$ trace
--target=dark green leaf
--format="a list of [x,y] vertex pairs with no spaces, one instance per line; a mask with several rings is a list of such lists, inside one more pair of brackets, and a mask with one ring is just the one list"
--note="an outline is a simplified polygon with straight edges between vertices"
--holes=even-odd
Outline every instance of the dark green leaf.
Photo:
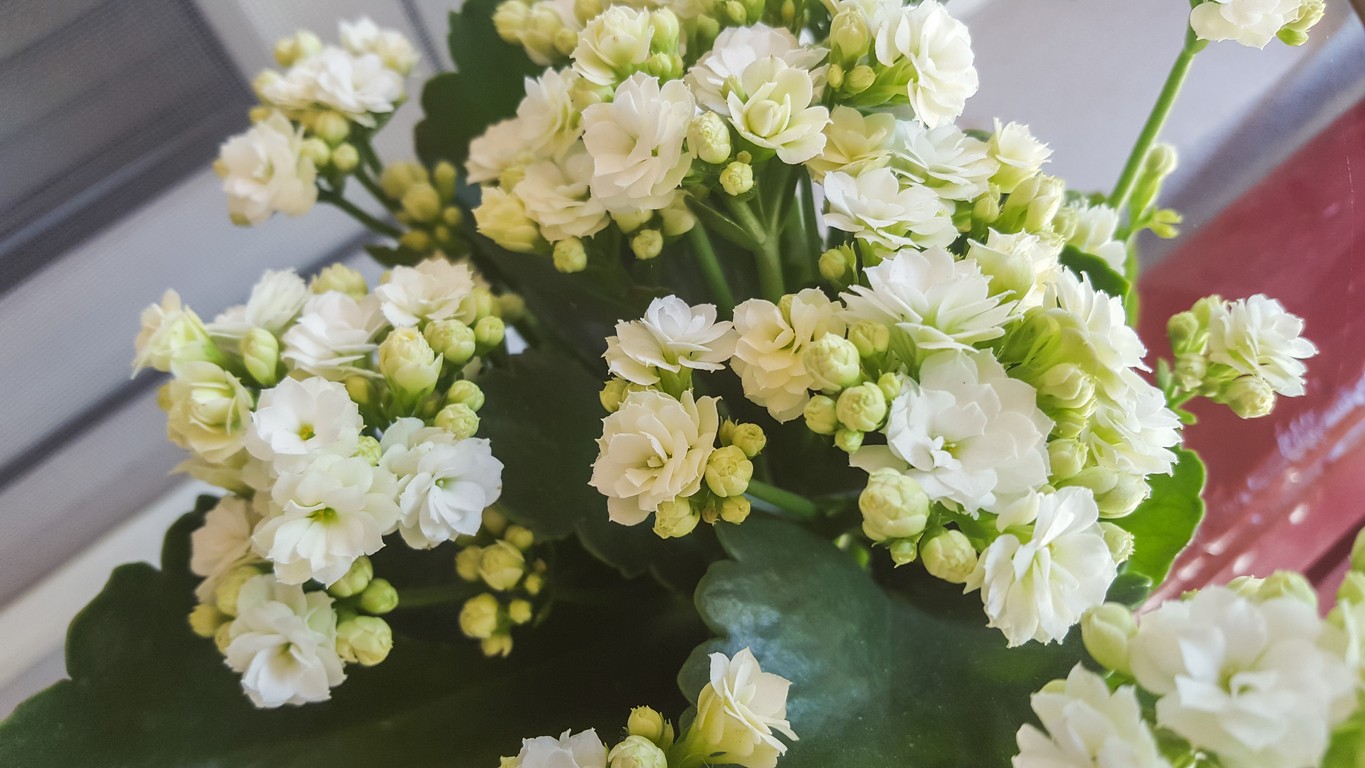
[[1069,245],[1064,248],[1060,257],[1061,263],[1077,274],[1088,276],[1091,284],[1097,289],[1128,302],[1131,288],[1129,281],[1100,257],[1081,251],[1074,246]]
[[707,653],[751,648],[764,669],[792,680],[787,714],[799,738],[781,762],[782,768],[831,768],[835,766],[903,766],[907,768],[1008,765],[1018,727],[1031,719],[1028,696],[1048,681],[1064,675],[1084,655],[1076,636],[1067,644],[1006,649],[1002,634],[986,627],[978,597],[927,577],[909,581],[903,592],[885,592],[847,554],[793,524],[767,519],[752,519],[739,526],[718,529],[731,560],[714,564],[697,589],[697,603],[705,621],[723,637],[698,647],[678,678],[684,694],[695,697],[707,679]]
[[1165,579],[1176,557],[1191,541],[1204,514],[1205,506],[1201,496],[1206,476],[1204,465],[1197,454],[1185,449],[1176,449],[1177,461],[1172,475],[1155,475],[1151,477],[1152,494],[1131,515],[1112,521],[1135,536],[1135,552],[1123,567],[1124,573],[1141,575],[1149,579],[1153,588],[1159,586]]

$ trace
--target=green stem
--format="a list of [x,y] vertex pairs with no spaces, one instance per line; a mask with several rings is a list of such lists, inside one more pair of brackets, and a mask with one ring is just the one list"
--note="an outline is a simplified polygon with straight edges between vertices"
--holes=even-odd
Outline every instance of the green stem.
[[718,261],[712,244],[704,226],[699,223],[689,231],[689,239],[703,275],[722,316],[730,316],[734,307],[734,299],[725,275]]
[[379,220],[352,203],[335,190],[319,188],[318,199],[333,205],[339,208],[374,232],[397,240],[402,235],[399,230]]
[[358,138],[355,142],[362,161],[362,164],[371,168],[374,172],[378,173],[382,172],[382,165],[372,145],[368,136]]
[[820,513],[819,507],[813,502],[805,497],[760,481],[751,480],[746,491],[746,495],[768,504],[794,516],[809,520],[817,517]]
[[461,602],[477,595],[485,590],[476,585],[461,583],[454,584],[407,588],[400,590],[398,608],[402,609],[426,607]]
[[402,206],[396,201],[392,200],[361,165],[354,170],[354,176],[361,185],[382,205],[389,210],[396,212]]
[[776,304],[785,292],[784,278],[781,265],[778,239],[771,231],[764,227],[747,203],[729,197],[727,204],[743,229],[747,231],[755,244],[753,251],[755,256],[761,294],[766,299]]

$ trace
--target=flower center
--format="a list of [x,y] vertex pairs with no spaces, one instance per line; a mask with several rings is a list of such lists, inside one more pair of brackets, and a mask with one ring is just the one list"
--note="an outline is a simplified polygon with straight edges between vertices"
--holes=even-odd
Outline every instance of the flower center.
[[308,440],[315,436],[315,431],[313,425],[309,424],[303,424],[298,429],[297,433],[301,440],[307,441]]

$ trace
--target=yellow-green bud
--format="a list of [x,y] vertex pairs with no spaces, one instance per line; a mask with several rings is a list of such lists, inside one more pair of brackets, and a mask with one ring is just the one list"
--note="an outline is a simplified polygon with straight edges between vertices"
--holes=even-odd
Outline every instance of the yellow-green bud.
[[367,294],[368,290],[364,277],[357,270],[340,263],[334,263],[322,269],[312,280],[310,284],[311,293],[318,294],[335,291],[359,298]]
[[229,616],[236,616],[238,612],[237,600],[241,589],[246,582],[262,573],[261,569],[256,566],[247,565],[235,568],[224,575],[217,585],[214,592],[214,602],[219,611]]
[[482,549],[479,567],[479,575],[488,586],[497,591],[507,591],[513,588],[520,582],[526,571],[525,559],[521,550],[504,539]]
[[[691,231],[697,224],[696,216],[687,206],[685,202],[676,202],[658,211],[663,234],[668,237],[676,237]],[[679,196],[676,200],[681,201],[683,196]]]
[[226,655],[227,650],[232,640],[230,631],[233,622],[225,622],[218,627],[213,637],[214,642],[220,654]]
[[744,494],[753,475],[753,464],[739,447],[731,445],[715,450],[709,458],[705,470],[705,480],[708,488],[719,497],[738,496]]
[[839,428],[834,435],[834,440],[836,447],[851,455],[861,448],[864,438],[864,433],[855,429],[847,428]]
[[[444,160],[437,163],[433,170],[432,177],[434,185],[440,194],[443,200],[448,201],[454,197],[457,172],[455,166]],[[447,209],[447,211],[454,210],[458,213],[458,209]],[[452,225],[460,223],[456,221]]]
[[974,547],[963,533],[954,529],[947,529],[920,544],[920,555],[926,569],[931,575],[948,582],[958,584],[964,583],[976,567],[978,556]]
[[582,241],[575,237],[571,237],[554,243],[552,258],[555,269],[562,273],[570,274],[583,271],[587,266],[588,261],[586,249]]
[[841,248],[826,250],[819,259],[818,266],[821,276],[827,281],[833,283],[842,283],[845,277],[850,271],[850,266],[846,251]]
[[844,68],[836,63],[830,63],[826,69],[826,83],[827,87],[833,90],[839,90],[842,86],[844,82]]
[[480,643],[480,647],[483,654],[487,657],[505,657],[509,655],[513,646],[513,642],[510,634],[500,634],[488,638],[482,639]]
[[599,400],[604,409],[609,413],[614,413],[619,409],[621,404],[630,392],[642,389],[641,385],[636,385],[623,379],[614,378],[607,381],[599,394]]
[[345,378],[344,385],[350,399],[362,406],[370,404],[373,400],[375,386],[367,377],[356,375]]
[[661,538],[679,538],[685,536],[694,530],[700,520],[700,516],[692,507],[688,499],[684,498],[680,498],[661,502],[656,509],[653,530]]
[[845,90],[852,94],[859,94],[871,87],[876,82],[876,73],[871,67],[865,64],[860,64],[845,74],[844,85]]
[[479,580],[479,568],[482,556],[482,548],[471,544],[460,550],[455,557],[455,567],[457,575],[464,581],[473,583]]
[[886,372],[879,377],[876,384],[888,402],[894,401],[899,395],[903,388],[904,382],[904,378],[899,374],[891,372]]
[[1278,31],[1277,36],[1282,42],[1292,46],[1300,46],[1308,40],[1308,31],[1325,16],[1325,0],[1300,0],[1297,17],[1288,23]]
[[835,402],[832,398],[822,395],[815,395],[809,400],[803,410],[803,415],[808,428],[814,433],[829,435],[834,434],[838,427],[838,421]]
[[490,593],[483,593],[466,601],[461,610],[459,617],[461,631],[465,636],[475,639],[486,639],[493,636],[501,622],[501,605],[496,597]]
[[476,343],[480,350],[489,350],[495,348],[503,342],[505,335],[505,325],[501,318],[491,315],[480,317],[474,327]]
[[849,340],[834,334],[827,334],[807,346],[803,354],[803,361],[815,387],[827,394],[833,394],[857,383],[862,375],[859,351]]
[[688,145],[703,162],[718,165],[729,160],[732,150],[732,144],[729,126],[719,114],[707,111],[694,118],[688,126]]
[[264,387],[271,387],[278,381],[279,345],[278,339],[269,331],[263,328],[251,328],[241,341],[240,350],[244,365],[253,379]]
[[1054,439],[1049,442],[1047,446],[1049,454],[1052,477],[1063,480],[1072,478],[1083,469],[1087,458],[1088,451],[1085,445],[1074,439]]
[[359,153],[354,145],[347,143],[341,143],[334,148],[331,154],[331,164],[338,171],[342,173],[349,173],[359,165]]
[[1131,674],[1129,649],[1131,641],[1137,631],[1136,622],[1129,608],[1115,603],[1105,603],[1086,612],[1081,621],[1082,639],[1087,650],[1096,661],[1106,668],[1125,674]]
[[613,220],[623,233],[631,233],[638,229],[653,218],[653,212],[646,210],[638,211],[625,211],[612,214]]
[[751,503],[748,498],[741,495],[724,498],[720,505],[720,518],[732,524],[740,524],[747,518],[751,511]]
[[509,522],[504,514],[497,507],[490,507],[484,511],[482,522],[482,528],[495,536],[500,536],[509,524]]
[[433,222],[440,216],[442,205],[439,193],[434,186],[425,182],[419,182],[411,185],[404,193],[401,200],[404,212],[415,221],[425,223]]
[[528,595],[535,596],[541,592],[545,584],[545,577],[539,573],[531,573],[523,580],[522,588]]
[[460,208],[452,206],[447,206],[442,212],[441,220],[449,227],[454,228],[461,226],[464,220],[464,214]]
[[1347,572],[1337,591],[1337,602],[1349,602],[1355,604],[1365,604],[1365,573],[1353,570]]
[[917,536],[923,532],[928,521],[929,509],[929,499],[917,481],[893,469],[884,468],[873,471],[869,477],[868,484],[859,496],[858,505],[863,517],[862,530],[873,542],[882,542],[894,539],[906,539]]
[[386,196],[396,201],[401,200],[411,185],[422,183],[427,183],[429,179],[427,171],[422,165],[414,162],[401,162],[390,164],[384,167],[379,180],[380,187]]
[[1276,400],[1275,392],[1264,380],[1253,376],[1241,376],[1226,385],[1216,398],[1230,407],[1237,416],[1244,419],[1260,418],[1266,416],[1273,410]]
[[672,727],[659,712],[649,707],[638,707],[631,710],[626,727],[629,736],[638,736],[660,745],[666,745],[672,741],[673,731]]
[[348,598],[361,593],[367,588],[373,578],[373,568],[371,560],[366,556],[362,555],[355,560],[346,574],[332,584],[327,587],[328,593],[337,598]]
[[652,741],[641,736],[631,735],[611,749],[608,756],[609,762],[609,768],[668,768],[668,760],[662,749]]
[[526,301],[519,293],[503,293],[497,297],[500,310],[500,316],[507,322],[514,323],[522,319],[526,313]]
[[291,67],[294,63],[318,53],[323,49],[323,44],[316,34],[306,30],[299,30],[292,36],[280,39],[274,47],[274,56],[278,64],[283,67]]
[[890,343],[890,330],[886,325],[874,321],[860,320],[852,325],[849,330],[848,338],[862,358],[874,358],[883,354],[888,350]]
[[841,424],[848,428],[862,432],[874,431],[882,424],[887,414],[887,402],[884,394],[876,384],[869,382],[845,389],[839,396],[836,402],[836,414]]
[[457,438],[462,439],[470,438],[477,433],[480,423],[478,415],[468,406],[462,403],[453,403],[445,406],[438,412],[435,418],[435,425],[449,432]]
[[833,61],[848,64],[856,61],[866,54],[871,38],[871,33],[862,11],[853,7],[843,7],[831,20],[829,39]]
[[372,616],[356,616],[339,624],[337,628],[337,653],[345,661],[360,664],[367,667],[377,665],[385,660],[392,648],[393,639],[391,628],[385,620]]
[[475,352],[476,344],[474,331],[461,321],[451,318],[429,322],[423,331],[423,336],[434,351],[442,356],[453,365],[462,366],[472,358]]
[[459,316],[466,319],[469,324],[476,325],[478,320],[486,316],[496,315],[500,308],[500,303],[488,288],[481,286],[476,286],[460,303]]
[[504,539],[513,546],[522,551],[527,551],[535,542],[533,531],[523,526],[517,525],[510,525],[505,531],[503,535]]
[[754,187],[754,178],[752,166],[745,162],[735,161],[728,164],[719,176],[719,181],[725,193],[731,196],[738,196],[746,193]]
[[377,466],[383,454],[383,450],[379,440],[369,435],[363,435],[358,438],[358,443],[355,456],[363,459],[372,466]]
[[1001,213],[1000,192],[993,188],[986,193],[978,197],[972,206],[972,217],[975,221],[986,224],[990,224],[996,221]]
[[520,625],[525,624],[533,618],[533,607],[531,603],[524,599],[514,599],[509,603],[508,610],[509,619],[515,624]]
[[446,396],[446,403],[451,404],[463,404],[476,412],[482,408],[485,402],[485,395],[475,382],[461,379],[454,382],[448,390]]
[[415,327],[393,329],[378,347],[378,359],[380,371],[395,393],[397,401],[409,407],[432,392],[441,372],[442,360]]
[[888,546],[888,551],[896,567],[911,563],[918,559],[918,539],[908,538],[891,541]]
[[385,578],[374,578],[360,595],[360,608],[368,613],[378,615],[389,613],[397,607],[399,602],[399,596],[397,591]]
[[743,423],[735,425],[729,437],[729,443],[739,448],[747,457],[752,458],[760,453],[766,445],[766,436],[763,430],[759,425],[751,423]]
[[1106,522],[1101,522],[1100,527],[1104,540],[1115,563],[1121,564],[1129,559],[1135,550],[1135,540],[1132,533],[1112,523]]
[[[332,147],[336,147],[348,138],[350,131],[350,121],[343,115],[333,111],[324,111],[314,115],[309,126],[311,133]],[[352,152],[356,149],[351,147]]]
[[404,248],[419,253],[425,253],[432,248],[432,240],[430,234],[424,230],[416,229],[405,232],[399,239],[399,245]]
[[230,617],[211,604],[205,603],[200,603],[188,614],[188,622],[193,634],[205,639],[212,638],[221,626],[226,622],[230,621]]
[[313,137],[305,140],[300,147],[300,152],[301,156],[306,158],[313,162],[315,166],[320,168],[325,166],[330,162],[331,152],[330,148],[326,142],[319,138]]
[[650,228],[641,230],[630,239],[630,246],[637,259],[648,260],[655,258],[661,253],[664,243],[662,233],[658,230]]
[[1318,602],[1316,591],[1311,584],[1302,574],[1291,571],[1280,570],[1273,573],[1265,579],[1260,588],[1258,596],[1260,600],[1266,600],[1283,597],[1297,600],[1311,606],[1316,610]]

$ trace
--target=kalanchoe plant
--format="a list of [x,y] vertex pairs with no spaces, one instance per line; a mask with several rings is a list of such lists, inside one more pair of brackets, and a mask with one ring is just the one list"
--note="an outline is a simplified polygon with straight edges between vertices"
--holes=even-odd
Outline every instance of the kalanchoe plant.
[[631,3],[473,0],[451,18],[450,49],[459,68],[425,84],[415,161],[383,163],[370,142],[400,103],[417,54],[403,37],[366,20],[342,25],[336,47],[304,31],[276,45],[281,71],[260,75],[251,129],[225,142],[218,165],[233,220],[245,226],[328,202],[384,238],[367,249],[389,269],[375,286],[343,263],[305,279],[290,271],[266,273],[245,303],[206,323],[171,292],[145,312],[134,364],[171,374],[162,392],[170,439],[191,453],[181,470],[222,489],[169,533],[161,571],[128,565],[72,627],[69,680],[25,704],[0,730],[3,765],[495,765],[505,768],[657,768],[908,765],[1301,766],[1354,758],[1360,746],[1360,574],[1347,576],[1340,605],[1323,621],[1301,576],[1237,581],[1132,617],[1200,523],[1203,464],[1181,445],[1185,402],[1205,396],[1253,419],[1305,388],[1303,323],[1269,298],[1205,299],[1169,321],[1174,358],[1150,368],[1134,328],[1137,233],[1173,236],[1180,217],[1157,202],[1177,155],[1157,135],[1194,55],[1211,40],[1300,43],[1323,9],[1315,0],[1210,0],[1194,3],[1185,47],[1112,195],[1080,195],[1043,169],[1054,151],[1018,122],[967,131],[955,124],[978,85],[968,29],[936,0]]

